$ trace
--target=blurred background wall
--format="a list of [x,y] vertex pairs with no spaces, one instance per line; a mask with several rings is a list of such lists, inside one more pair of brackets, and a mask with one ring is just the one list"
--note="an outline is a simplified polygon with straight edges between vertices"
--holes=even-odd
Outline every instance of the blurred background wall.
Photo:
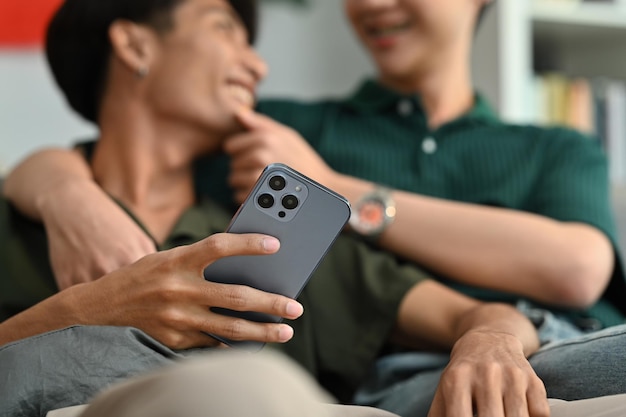
[[[568,124],[601,134],[612,160],[615,182],[626,182],[626,0],[496,0],[476,38],[473,59],[474,82],[506,121],[548,124]],[[261,87],[260,96],[284,96],[306,99],[343,95],[353,90],[362,78],[372,73],[372,67],[357,44],[344,19],[341,0],[261,0],[261,28],[257,45],[260,53],[269,62],[270,74]],[[68,109],[52,81],[40,49],[31,38],[41,32],[26,33],[16,14],[31,26],[61,0],[0,0],[0,170],[7,170],[28,153],[42,146],[66,146],[79,139],[96,135],[94,128],[77,117]],[[583,114],[578,121],[548,117],[570,114]],[[580,79],[587,83],[586,95],[572,95],[570,91],[580,91]],[[600,113],[592,111],[594,106],[614,115],[610,121]],[[22,38],[16,42],[10,40],[13,35]]]

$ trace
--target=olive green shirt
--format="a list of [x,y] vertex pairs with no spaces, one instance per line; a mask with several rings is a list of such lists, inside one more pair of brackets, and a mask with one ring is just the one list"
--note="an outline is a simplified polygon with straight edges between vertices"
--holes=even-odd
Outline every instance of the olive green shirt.
[[[616,266],[609,286],[601,302],[590,312],[573,312],[599,318],[605,326],[622,323],[626,308],[626,284],[616,238],[616,232],[610,201],[607,160],[599,142],[578,132],[563,128],[544,128],[506,124],[499,120],[485,101],[478,94],[472,109],[460,117],[435,129],[430,128],[419,96],[399,94],[373,81],[366,81],[352,96],[342,100],[329,100],[308,103],[284,100],[269,100],[260,102],[259,111],[297,130],[325,160],[336,171],[402,190],[443,199],[528,212],[562,221],[579,222],[591,225],[604,233],[613,243],[616,256]],[[232,204],[232,190],[227,186],[228,158],[220,155],[198,163],[196,182],[200,192],[207,193],[223,204]],[[519,297],[462,285],[433,271],[433,276],[464,293],[485,300],[515,301]],[[413,233],[419,239],[419,231]]]
[[[399,264],[394,258],[370,248],[362,242],[343,235],[335,243],[300,296],[305,312],[301,318],[289,323],[294,327],[295,337],[288,344],[275,346],[295,359],[311,372],[326,388],[339,398],[347,401],[386,342],[395,323],[399,303],[410,288],[425,279],[425,275],[414,267]],[[20,214],[2,198],[0,202],[0,321],[30,307],[57,292],[55,281],[49,264],[47,238],[43,227]],[[223,231],[229,222],[231,214],[206,198],[183,214],[160,250],[195,242],[214,233]]]

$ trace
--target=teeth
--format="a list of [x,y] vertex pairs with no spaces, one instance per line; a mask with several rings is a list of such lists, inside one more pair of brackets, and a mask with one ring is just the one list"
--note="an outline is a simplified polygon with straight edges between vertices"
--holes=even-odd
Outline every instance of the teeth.
[[404,23],[400,24],[383,28],[374,28],[370,30],[371,33],[376,36],[385,36],[397,33],[408,28],[409,27],[409,23]]
[[247,89],[241,86],[237,85],[229,85],[229,90],[234,98],[240,103],[249,107],[253,107],[255,99],[253,94]]

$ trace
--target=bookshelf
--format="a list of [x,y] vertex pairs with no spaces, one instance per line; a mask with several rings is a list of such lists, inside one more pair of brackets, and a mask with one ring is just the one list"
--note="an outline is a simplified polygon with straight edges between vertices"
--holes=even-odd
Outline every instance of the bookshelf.
[[578,0],[496,0],[493,8],[477,36],[474,61],[474,72],[477,85],[484,90],[497,107],[504,119],[514,122],[533,122],[529,92],[533,82],[536,65],[572,76],[596,77],[601,76],[626,79],[626,0],[620,0],[588,3]]
[[[516,123],[552,123],[542,116],[547,111],[538,102],[538,89],[542,87],[543,75],[557,76],[567,80],[587,80],[593,85],[592,96],[597,99],[597,87],[600,80],[609,82],[613,95],[624,94],[615,101],[622,107],[626,107],[626,88],[622,88],[617,84],[626,82],[626,0],[589,1],[585,0],[496,0],[494,7],[477,36],[475,51],[474,68],[475,81],[478,86],[496,106],[503,119]],[[612,153],[607,143],[607,151],[611,165],[613,182],[617,185],[626,185],[626,109],[617,107],[611,110],[612,114],[623,111],[623,116],[613,120],[612,130],[624,133],[617,151]],[[597,102],[591,106],[597,116]],[[616,119],[624,123],[620,126],[614,126]]]

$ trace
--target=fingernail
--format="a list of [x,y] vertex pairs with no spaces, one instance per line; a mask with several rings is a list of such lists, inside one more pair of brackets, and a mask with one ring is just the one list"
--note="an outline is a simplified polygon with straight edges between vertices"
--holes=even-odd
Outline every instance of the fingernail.
[[249,107],[244,105],[240,105],[237,111],[240,116],[249,117],[250,113],[251,115],[252,109]]
[[299,303],[292,301],[287,304],[286,308],[286,312],[289,317],[298,317],[302,315],[303,313],[303,306]]
[[278,335],[279,341],[284,342],[288,341],[293,337],[294,333],[293,329],[289,326],[285,325],[282,325],[279,330],[279,334]]
[[264,238],[263,241],[263,249],[268,252],[276,252],[280,247],[280,242],[278,239],[272,238]]

